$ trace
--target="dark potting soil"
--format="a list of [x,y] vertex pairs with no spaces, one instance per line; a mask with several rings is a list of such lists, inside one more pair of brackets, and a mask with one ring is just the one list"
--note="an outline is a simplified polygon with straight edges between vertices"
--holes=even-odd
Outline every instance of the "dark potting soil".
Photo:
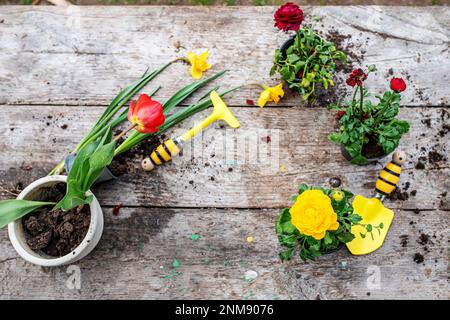
[[[89,206],[86,205],[81,208],[75,208],[66,212],[59,210],[51,211],[52,207],[44,207],[33,212],[22,219],[24,229],[27,234],[27,243],[33,251],[41,251],[50,256],[59,257],[68,254],[82,242],[89,228],[91,216]],[[33,200],[58,202],[64,195],[66,191],[66,186],[63,182],[51,187],[42,189],[38,197]]]
[[369,143],[363,145],[362,150],[362,154],[366,157],[370,159],[371,158],[376,158],[381,156],[385,154],[385,153],[381,146],[378,145],[373,139],[369,138]]

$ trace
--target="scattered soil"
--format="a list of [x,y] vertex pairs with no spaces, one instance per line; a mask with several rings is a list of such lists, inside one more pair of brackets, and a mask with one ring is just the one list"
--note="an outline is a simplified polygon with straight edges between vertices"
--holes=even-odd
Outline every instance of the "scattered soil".
[[400,190],[399,186],[398,188],[397,186],[394,190],[387,198],[393,201],[397,200],[404,201],[409,199],[409,196],[408,192]]
[[443,160],[444,160],[444,156],[436,151],[434,150],[430,151],[429,151],[428,155],[428,159],[430,163],[434,163],[439,162]]
[[[112,162],[108,167],[112,174],[116,176],[123,176],[121,175],[132,173],[136,171],[136,164],[140,165],[141,160],[146,157],[150,155],[153,150],[161,143],[165,140],[165,136],[161,134],[161,137],[156,137],[140,144],[128,151],[115,157]],[[123,142],[123,138],[118,141],[118,145]]]
[[347,93],[347,88],[344,79],[353,70],[355,65],[360,65],[364,57],[361,51],[356,48],[354,41],[351,41],[352,35],[350,34],[341,34],[338,30],[332,27],[323,34],[319,31],[319,35],[334,43],[337,50],[345,52],[347,56],[347,64],[340,61],[336,61],[335,70],[338,79],[335,79],[335,86],[329,87],[327,91],[321,86],[316,87],[316,92],[317,100],[314,104],[321,106],[327,106],[334,103],[337,103],[343,99]]
[[[27,243],[33,251],[41,251],[50,256],[60,257],[68,254],[82,242],[89,228],[91,215],[89,206],[86,205],[81,208],[75,208],[66,212],[59,210],[52,211],[50,206],[39,209],[28,215],[22,220],[24,229],[27,234]],[[34,200],[43,201],[51,201],[58,202],[64,195],[66,190],[66,186],[63,182],[51,187],[42,189],[39,196],[34,198]]]

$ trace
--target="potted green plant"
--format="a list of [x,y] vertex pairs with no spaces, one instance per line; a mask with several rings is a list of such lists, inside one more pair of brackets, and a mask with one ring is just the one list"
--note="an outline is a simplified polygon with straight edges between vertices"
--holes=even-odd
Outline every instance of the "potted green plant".
[[368,75],[376,70],[376,66],[372,65],[365,70],[360,68],[353,70],[346,81],[349,86],[354,87],[354,91],[351,100],[341,104],[334,104],[330,106],[331,109],[338,110],[336,116],[339,126],[339,131],[331,134],[328,138],[332,141],[341,145],[341,151],[344,157],[353,164],[362,165],[377,161],[389,154],[396,149],[402,136],[409,131],[410,126],[407,121],[397,119],[401,97],[401,93],[406,89],[406,84],[404,80],[400,78],[393,78],[390,83],[391,90],[387,91],[382,96],[376,96],[379,102],[375,103],[369,99],[370,95],[364,86],[364,81],[367,79]]
[[[91,198],[89,205],[78,208],[73,208],[65,212],[61,210],[52,210],[55,201],[63,198],[66,188],[67,176],[53,175],[36,180],[22,191],[17,198],[20,202],[7,201],[11,205],[28,205],[24,212],[30,210],[30,214],[26,215],[23,219],[18,219],[8,225],[8,234],[14,248],[23,259],[35,264],[47,267],[64,265],[74,263],[89,254],[97,245],[101,237],[103,229],[103,214],[99,203],[91,191],[86,191],[86,196]],[[41,202],[37,200],[45,200]]]
[[296,31],[295,35],[286,41],[281,47],[275,51],[273,65],[270,71],[271,76],[278,73],[283,81],[292,89],[298,92],[304,100],[311,102],[316,101],[316,89],[320,86],[327,90],[330,86],[334,86],[333,77],[335,70],[335,64],[337,60],[346,62],[346,56],[344,52],[338,51],[333,43],[321,37],[310,27],[299,28],[304,19],[302,10],[296,5],[292,3],[286,3],[279,8],[275,13],[274,17],[275,21],[275,26],[279,29],[286,32],[291,31]]
[[353,212],[353,208],[350,201],[353,196],[352,192],[342,189],[330,189],[318,187],[311,187],[305,184],[301,184],[299,188],[298,194],[292,197],[294,204],[289,208],[282,209],[276,221],[276,231],[280,244],[286,249],[278,254],[283,261],[290,260],[295,253],[298,253],[302,260],[313,260],[322,255],[336,250],[342,247],[344,244],[353,240],[354,236],[351,232],[351,226],[361,221],[361,217]]

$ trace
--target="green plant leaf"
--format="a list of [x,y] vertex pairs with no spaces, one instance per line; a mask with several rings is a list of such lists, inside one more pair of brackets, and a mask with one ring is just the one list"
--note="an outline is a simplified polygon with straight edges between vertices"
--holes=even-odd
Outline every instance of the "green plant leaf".
[[343,233],[336,235],[336,236],[339,241],[343,243],[347,243],[353,240],[355,237],[352,233],[348,232],[344,233]]
[[111,163],[114,156],[115,145],[115,141],[112,141],[112,133],[110,127],[101,138],[87,145],[81,149],[75,158],[67,179],[67,187],[66,194],[61,201],[56,204],[55,209],[60,209],[67,211],[80,205],[88,204],[92,202],[93,196],[86,196],[86,194],[104,168]]
[[0,229],[4,227],[8,224],[12,222],[41,207],[45,206],[54,205],[54,202],[47,202],[24,200],[12,199],[10,200],[4,200],[0,201]]

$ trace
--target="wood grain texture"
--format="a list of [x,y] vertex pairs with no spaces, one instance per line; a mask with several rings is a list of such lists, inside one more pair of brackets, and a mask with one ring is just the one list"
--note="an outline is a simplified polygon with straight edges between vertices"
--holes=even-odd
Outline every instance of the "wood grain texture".
[[[247,86],[225,98],[242,126],[235,131],[217,123],[187,146],[182,157],[147,174],[140,170],[141,155],[132,156],[130,172],[112,183],[96,186],[93,190],[103,207],[105,218],[105,232],[96,250],[77,264],[81,269],[81,290],[69,290],[67,267],[45,269],[24,262],[11,247],[6,230],[0,230],[0,299],[46,298],[97,299],[204,299],[208,298],[251,299],[372,299],[449,299],[448,282],[450,186],[449,141],[448,39],[450,32],[450,12],[441,8],[369,7],[305,7],[307,17],[321,17],[315,28],[327,34],[332,26],[343,36],[352,35],[342,44],[352,52],[355,65],[377,63],[379,72],[367,82],[375,92],[385,91],[392,75],[407,77],[408,89],[403,96],[400,118],[411,121],[411,132],[402,139],[401,148],[410,153],[400,180],[401,199],[385,201],[386,206],[396,211],[385,245],[371,255],[354,257],[344,248],[307,264],[296,260],[282,264],[276,255],[280,249],[274,230],[274,222],[280,207],[287,207],[300,182],[326,186],[331,177],[340,177],[344,187],[366,196],[371,195],[378,172],[388,158],[375,165],[353,167],[342,158],[338,146],[328,141],[327,135],[336,129],[333,111],[304,107],[297,96],[289,92],[278,107],[261,109],[243,105],[247,99],[257,99],[259,89]],[[210,49],[213,71],[228,69],[228,73],[217,82],[226,88],[258,80],[272,85],[277,81],[268,77],[273,51],[289,36],[274,31],[272,17],[275,7],[208,8],[204,7],[76,7],[70,8],[2,6],[0,13],[0,199],[11,198],[11,193],[44,175],[74,147],[119,89],[132,81],[149,66],[153,68],[190,50]],[[163,100],[189,81],[187,65],[176,64],[149,86],[163,85],[157,99]],[[171,136],[181,133],[209,112],[205,111],[176,128]],[[373,270],[380,272],[380,289],[368,287]],[[250,284],[243,279],[246,270],[255,270],[259,276]],[[343,97],[347,88],[341,84],[330,97]],[[112,215],[112,206],[124,204],[118,215]],[[424,255],[424,263],[414,262],[414,254]],[[189,237],[195,233],[202,236],[196,242]],[[176,258],[181,266],[174,270],[172,264]],[[254,243],[245,242],[248,235],[254,236]],[[430,238],[424,243],[422,234]]]
[[[286,34],[276,31],[273,25],[274,7],[214,7],[71,7],[66,8],[48,7],[0,7],[0,14],[0,57],[2,90],[0,94],[0,103],[15,104],[55,104],[100,105],[107,104],[119,89],[143,73],[147,66],[153,68],[191,50],[199,51],[209,49],[214,67],[208,74],[227,68],[230,72],[219,81],[224,88],[255,82],[275,84],[277,80],[268,77],[274,50],[288,38]],[[315,24],[316,29],[327,34],[333,28],[344,37],[351,36],[343,41],[354,61],[355,66],[377,63],[379,70],[367,83],[374,92],[381,92],[387,89],[389,79],[394,75],[407,77],[408,89],[404,95],[404,104],[413,106],[432,105],[448,105],[448,44],[450,13],[437,7],[407,8],[401,7],[306,7],[307,22]],[[158,78],[157,83],[162,85],[161,98],[165,99],[183,85],[189,82],[188,67],[178,63]],[[234,95],[229,103],[240,106],[248,99],[257,99],[260,90],[255,86],[248,86]],[[302,104],[297,95],[289,94],[280,104],[288,106]],[[347,90],[341,74],[336,91],[341,97]],[[439,79],[431,84],[429,79]],[[319,17],[321,22],[313,22]]]
[[[158,167],[149,174],[140,169],[141,156],[130,160],[134,165],[129,174],[123,175],[119,181],[98,186],[94,191],[104,205],[122,204],[137,206],[266,208],[277,208],[286,206],[300,183],[327,185],[331,177],[340,177],[344,186],[356,193],[371,195],[378,172],[390,157],[385,158],[379,165],[352,166],[341,156],[339,147],[328,140],[328,134],[334,130],[334,112],[321,108],[281,108],[265,109],[242,107],[236,107],[232,109],[242,127],[234,131],[218,123],[194,140],[193,144],[185,148],[183,156],[174,162]],[[10,188],[19,180],[25,185],[49,172],[80,139],[101,112],[101,108],[58,108],[47,106],[2,106],[0,110],[0,117],[5,120],[0,123],[0,147],[3,151],[0,155],[2,184]],[[449,112],[443,108],[401,108],[400,118],[411,121],[411,131],[402,140],[401,147],[410,153],[401,178],[401,189],[409,195],[411,191],[416,190],[408,199],[387,202],[389,207],[409,209],[450,209],[448,196],[442,194],[449,189],[450,170],[447,159],[450,141],[444,127],[449,123]],[[205,112],[183,123],[174,133],[181,133],[211,111]],[[443,157],[439,162],[429,162],[429,152],[435,152]],[[425,170],[414,170],[419,161],[424,163]],[[269,143],[263,142],[266,136],[272,137]]]
[[[69,290],[66,285],[68,278],[67,267],[44,269],[29,264],[18,258],[7,238],[5,229],[0,231],[0,298],[6,299],[27,297],[37,299],[43,298],[102,299],[106,298],[163,299],[242,299],[250,294],[252,299],[338,299],[347,298],[448,299],[447,276],[448,211],[422,211],[416,215],[409,211],[397,210],[386,241],[382,248],[370,255],[357,257],[351,255],[346,248],[319,258],[316,262],[304,263],[296,259],[288,263],[281,263],[277,256],[279,248],[274,229],[274,222],[278,209],[248,210],[138,208],[122,208],[117,216],[112,215],[112,208],[103,208],[105,215],[105,230],[99,245],[91,255],[76,264],[81,270],[81,290]],[[380,288],[376,289],[366,286],[373,268],[380,268]],[[243,279],[247,269],[258,272],[258,277],[250,284]],[[431,241],[424,246],[417,243],[422,233],[429,235]],[[419,264],[413,261],[414,253],[424,254],[424,262]],[[171,265],[176,258],[181,266],[175,270]],[[401,235],[407,235],[407,245],[402,245]],[[195,242],[190,238],[195,233],[202,237]],[[252,243],[245,242],[249,234],[255,238]],[[173,272],[181,273],[172,277]]]

